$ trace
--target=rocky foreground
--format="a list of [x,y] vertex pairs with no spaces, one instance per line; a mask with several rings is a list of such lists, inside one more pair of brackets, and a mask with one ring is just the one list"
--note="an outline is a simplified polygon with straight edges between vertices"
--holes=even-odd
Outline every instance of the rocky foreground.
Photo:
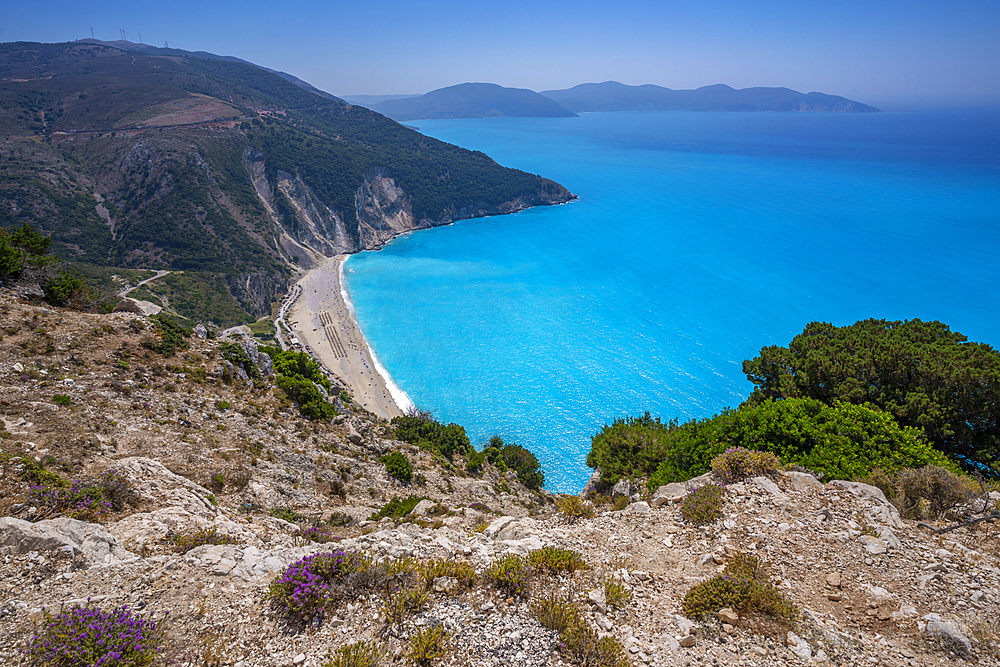
[[[552,494],[532,492],[491,468],[481,477],[468,476],[461,465],[392,439],[390,426],[348,403],[330,424],[309,423],[266,379],[254,383],[226,370],[215,341],[193,337],[190,348],[166,359],[148,347],[153,325],[140,314],[88,315],[21,304],[5,293],[0,316],[0,409],[4,466],[0,498],[0,664],[28,664],[23,649],[39,626],[43,610],[88,603],[108,608],[124,605],[167,618],[163,663],[177,665],[320,666],[330,650],[365,638],[385,643],[392,663],[404,664],[408,638],[419,628],[441,625],[449,631],[448,650],[435,664],[478,665],[572,665],[555,632],[540,625],[530,601],[547,594],[578,602],[595,632],[617,636],[633,665],[756,665],[822,663],[860,665],[1000,664],[1000,583],[998,527],[988,521],[939,535],[902,517],[877,488],[851,482],[822,483],[804,472],[752,479],[728,486],[722,520],[701,529],[684,523],[678,504],[701,480],[664,487],[648,498],[632,488],[619,488],[633,501],[621,510],[599,503],[593,516],[571,517],[557,510]],[[482,580],[466,587],[446,577],[434,581],[430,605],[397,625],[386,622],[381,595],[360,596],[302,627],[290,622],[267,595],[276,574],[304,556],[336,548],[363,551],[375,559],[436,558],[466,561],[480,573],[501,554],[529,554],[546,545],[579,551],[589,568],[539,581],[529,600],[503,594]],[[771,580],[802,612],[792,624],[739,614],[697,619],[684,618],[680,602],[693,585],[715,576],[739,552],[757,553],[768,563]],[[87,523],[47,509],[21,477],[27,459],[70,480],[90,479],[112,469],[128,478],[132,494],[128,506]],[[414,464],[414,481],[403,483],[390,476],[378,458],[390,451],[403,451]],[[369,519],[390,500],[414,495],[426,497],[404,518]],[[204,544],[182,553],[175,538],[211,528],[229,544]],[[300,531],[313,523],[337,534],[335,543],[311,543]],[[608,601],[602,584],[610,581],[624,586],[626,601]]]

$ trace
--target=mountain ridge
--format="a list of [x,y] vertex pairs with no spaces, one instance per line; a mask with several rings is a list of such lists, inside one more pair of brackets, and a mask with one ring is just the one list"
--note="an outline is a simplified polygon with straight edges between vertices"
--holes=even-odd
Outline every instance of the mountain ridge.
[[576,112],[659,110],[730,111],[847,112],[879,112],[877,108],[839,96],[816,92],[803,93],[782,87],[758,87],[735,89],[725,84],[715,84],[689,90],[675,90],[652,84],[631,86],[614,81],[608,81],[601,83],[584,83],[568,89],[542,91],[541,94]]
[[577,115],[551,99],[527,89],[508,88],[488,83],[465,83],[434,90],[418,97],[382,101],[371,106],[373,110],[399,121],[442,118],[523,117],[571,117]]

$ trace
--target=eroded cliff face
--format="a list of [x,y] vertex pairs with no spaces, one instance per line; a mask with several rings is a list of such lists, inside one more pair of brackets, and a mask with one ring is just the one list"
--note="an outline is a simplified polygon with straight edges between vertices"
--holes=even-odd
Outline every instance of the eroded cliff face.
[[542,179],[541,187],[534,193],[497,205],[478,203],[450,211],[440,219],[416,218],[413,211],[412,199],[396,182],[381,169],[372,170],[355,193],[355,220],[345,221],[345,215],[326,206],[299,175],[279,170],[269,173],[266,155],[258,151],[248,150],[243,161],[258,195],[282,234],[278,242],[288,259],[295,257],[299,268],[307,270],[316,263],[318,257],[378,249],[397,236],[407,232],[448,224],[457,220],[513,213],[533,206],[562,203],[576,199],[565,187],[547,179]]
[[[245,154],[244,165],[249,173],[258,196],[281,231],[297,244],[324,256],[329,256],[357,251],[356,235],[351,234],[340,215],[324,205],[310,188],[297,175],[278,170],[273,179],[268,177],[266,156],[258,151],[250,150]],[[278,197],[283,195],[293,209],[292,221],[283,212]],[[289,244],[285,242],[278,242],[288,252]]]
[[380,171],[376,171],[367,177],[355,195],[355,204],[358,223],[359,249],[374,249],[380,247],[395,236],[417,228],[430,226],[415,223],[410,199],[394,181]]

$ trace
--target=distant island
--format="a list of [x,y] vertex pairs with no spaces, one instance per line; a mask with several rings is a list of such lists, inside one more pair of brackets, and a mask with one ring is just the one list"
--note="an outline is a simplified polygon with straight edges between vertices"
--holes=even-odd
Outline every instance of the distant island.
[[569,89],[545,91],[541,94],[576,112],[666,110],[707,111],[774,111],[797,112],[880,112],[877,108],[841,97],[817,92],[804,93],[781,87],[760,87],[736,89],[724,84],[711,85],[692,90],[676,90],[654,85],[630,86],[612,81],[601,83],[586,83]]
[[549,98],[527,89],[508,88],[488,83],[465,83],[432,91],[421,96],[402,99],[392,99],[373,104],[369,108],[398,121],[425,119],[504,117],[572,117],[576,114]]
[[435,90],[423,95],[361,95],[344,98],[350,103],[368,108],[398,121],[453,118],[516,117],[571,117],[585,112],[642,111],[665,110],[706,111],[850,112],[880,112],[878,108],[839,96],[816,92],[805,93],[782,87],[759,87],[736,89],[724,84],[717,84],[690,90],[675,90],[651,84],[632,86],[613,81],[601,83],[587,83],[563,90],[550,90],[539,93],[525,89],[509,88],[487,83],[466,83]]

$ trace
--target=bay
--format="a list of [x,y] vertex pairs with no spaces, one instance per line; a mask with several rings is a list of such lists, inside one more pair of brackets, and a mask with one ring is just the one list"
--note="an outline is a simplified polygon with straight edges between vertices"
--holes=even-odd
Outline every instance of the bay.
[[841,325],[867,318],[941,320],[976,341],[1000,344],[1000,115],[995,113],[837,114],[650,112],[590,114],[568,119],[468,119],[417,122],[423,133],[489,155],[500,163],[557,180],[580,198],[568,205],[534,208],[514,215],[470,220],[401,237],[380,251],[352,256],[344,272],[362,329],[386,370],[415,403],[442,421],[462,424],[479,448],[494,434],[530,448],[542,460],[548,490],[578,492],[591,472],[584,463],[592,435],[615,418],[649,412],[665,419],[701,418],[740,403],[752,389],[740,366],[766,345],[783,345],[815,319]]

